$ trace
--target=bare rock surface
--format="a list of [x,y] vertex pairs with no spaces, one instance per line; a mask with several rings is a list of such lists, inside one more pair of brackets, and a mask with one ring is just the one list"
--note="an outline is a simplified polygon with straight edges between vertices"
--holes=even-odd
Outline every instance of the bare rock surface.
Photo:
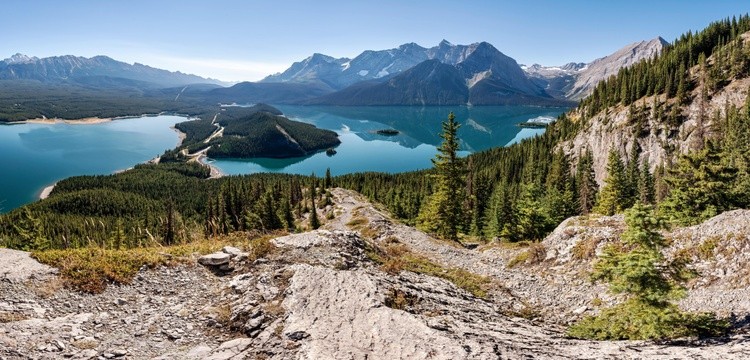
[[10,249],[0,248],[0,280],[11,281],[23,281],[33,277],[38,278],[42,278],[56,273],[56,269],[42,264],[31,258],[29,253]]
[[[221,253],[232,256],[232,269],[227,273],[213,272],[210,266],[190,265],[141,271],[130,286],[110,286],[102,295],[79,294],[61,287],[49,268],[28,264],[24,279],[0,282],[0,359],[460,359],[745,359],[750,357],[750,336],[742,327],[723,339],[679,341],[670,343],[581,341],[564,337],[566,323],[599,310],[595,298],[606,304],[617,300],[605,297],[606,289],[586,280],[593,258],[607,242],[616,241],[624,227],[622,217],[580,217],[567,220],[540,245],[541,253],[533,261],[509,267],[515,257],[531,249],[488,244],[473,250],[438,240],[396,221],[352,191],[333,189],[336,216],[327,222],[324,229],[272,239],[275,250],[252,262],[234,260],[244,256],[240,249],[227,248]],[[747,250],[750,210],[726,213],[698,226],[665,233],[674,243],[668,254],[688,253],[703,275],[692,284],[681,306],[695,310],[723,311],[741,321],[748,311],[743,269],[747,267]],[[444,279],[410,272],[388,273],[368,258],[369,247],[393,240],[444,268],[460,268],[492,279],[487,298],[480,299]]]

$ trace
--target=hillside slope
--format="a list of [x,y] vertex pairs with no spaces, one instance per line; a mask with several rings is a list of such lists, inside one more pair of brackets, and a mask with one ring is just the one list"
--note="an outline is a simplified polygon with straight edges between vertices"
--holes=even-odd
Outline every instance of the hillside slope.
[[[11,358],[87,359],[99,356],[124,356],[142,359],[235,359],[264,357],[270,359],[309,358],[428,359],[535,358],[550,359],[609,358],[645,358],[744,359],[750,352],[748,335],[743,329],[720,341],[692,341],[671,343],[582,341],[564,338],[560,324],[597,310],[598,299],[608,303],[600,285],[591,285],[584,276],[591,263],[591,254],[622,230],[621,218],[572,218],[542,243],[546,256],[509,268],[510,261],[529,249],[492,246],[475,250],[459,248],[398,223],[351,191],[333,188],[334,206],[319,210],[322,219],[328,213],[336,214],[321,230],[274,238],[270,243],[274,249],[254,261],[247,260],[248,254],[229,248],[212,258],[228,262],[229,275],[214,266],[189,265],[140,271],[131,285],[111,287],[99,295],[79,294],[60,287],[58,278],[43,266],[20,278],[11,270],[0,283],[3,298],[0,302],[0,356]],[[747,288],[732,279],[746,278],[747,258],[730,265],[722,260],[728,244],[719,243],[711,255],[698,263],[701,269],[708,269],[691,288],[683,307],[696,310],[718,310],[741,317],[749,312]],[[733,230],[745,234],[736,244],[748,245],[750,212],[727,213],[702,225],[673,231],[674,249],[696,249],[697,239],[711,233],[724,240]],[[437,267],[433,274],[399,271],[401,264],[378,265],[372,252],[383,248],[390,257],[408,253],[423,259],[421,263]],[[457,268],[489,277],[484,300],[444,279]],[[585,257],[575,258],[580,242],[596,242]],[[8,253],[36,267],[35,262],[22,253]]]

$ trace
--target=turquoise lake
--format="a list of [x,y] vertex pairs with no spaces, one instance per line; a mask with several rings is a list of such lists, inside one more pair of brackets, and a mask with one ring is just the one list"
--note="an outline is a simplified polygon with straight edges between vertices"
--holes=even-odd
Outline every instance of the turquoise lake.
[[[567,109],[514,106],[465,107],[347,107],[277,106],[289,118],[314,124],[319,127],[336,131],[343,143],[336,148],[337,154],[329,157],[323,152],[296,159],[222,159],[209,161],[226,174],[247,174],[261,172],[275,172],[323,175],[328,167],[334,175],[363,171],[398,172],[429,168],[440,140],[441,124],[451,110],[462,125],[458,134],[461,141],[462,155],[498,146],[504,146],[543,133],[543,129],[520,128],[515,124],[537,118],[554,118]],[[79,175],[110,174],[149,160],[176,146],[180,140],[171,126],[187,119],[176,116],[157,116],[126,119],[91,125],[47,124],[0,125],[0,205],[0,213],[9,211],[19,206],[36,200],[43,188],[67,177]],[[375,134],[380,129],[399,129],[399,135],[387,136]]]
[[[321,177],[329,167],[333,175],[365,171],[373,171],[394,173],[429,168],[440,141],[441,124],[451,110],[462,125],[458,132],[463,155],[493,147],[505,146],[542,133],[545,129],[521,128],[516,124],[538,118],[555,118],[567,109],[523,106],[493,106],[471,107],[461,106],[427,107],[394,106],[384,107],[283,106],[278,104],[277,108],[291,119],[313,124],[320,128],[336,131],[342,142],[336,149],[337,154],[328,157],[323,151],[303,158],[287,159],[209,159],[208,162],[217,167],[225,174],[245,174],[261,172],[277,172],[309,175],[313,172]],[[396,129],[400,134],[393,136],[380,135],[375,132],[382,129]]]
[[179,142],[178,134],[170,127],[179,122],[185,121],[185,117],[171,116],[157,116],[125,119],[102,123],[73,125],[65,124],[26,124],[0,125],[0,153],[2,157],[0,164],[0,213],[9,211],[19,206],[36,200],[43,188],[65,178],[78,175],[110,174],[149,160],[176,146]]

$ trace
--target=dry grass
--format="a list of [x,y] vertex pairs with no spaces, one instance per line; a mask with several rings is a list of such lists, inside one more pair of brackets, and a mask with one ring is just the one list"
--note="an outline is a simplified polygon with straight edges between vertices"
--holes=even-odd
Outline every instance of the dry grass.
[[576,260],[586,260],[594,258],[596,255],[596,250],[598,246],[601,239],[595,237],[589,236],[582,239],[574,245],[571,251],[572,258]]
[[64,281],[57,277],[53,277],[43,282],[31,284],[27,284],[27,287],[31,289],[38,297],[45,299],[49,298],[56,294],[60,289],[64,287]]
[[142,267],[154,268],[160,266],[170,266],[194,262],[194,255],[208,254],[220,250],[223,246],[231,245],[249,249],[250,261],[265,256],[276,248],[269,242],[273,235],[267,235],[254,238],[250,238],[247,234],[233,234],[227,236],[185,244],[161,247],[151,247],[128,249],[105,249],[96,247],[59,250],[50,250],[35,252],[31,255],[40,262],[58,268],[65,286],[89,293],[100,293],[110,284],[129,284]]
[[80,340],[76,340],[72,342],[72,345],[79,349],[85,350],[86,349],[96,349],[99,343],[95,340],[87,339],[82,339]]
[[546,257],[546,250],[542,244],[537,243],[530,245],[528,249],[520,253],[515,257],[508,262],[506,268],[513,268],[520,265],[531,265],[541,263]]
[[0,311],[0,323],[6,323],[20,321],[28,319],[28,316],[19,313],[13,312]]
[[418,304],[419,300],[417,297],[412,295],[396,289],[392,289],[386,296],[385,301],[385,305],[388,307],[399,310],[406,310]]
[[480,298],[486,298],[488,290],[492,282],[489,278],[475,274],[460,268],[451,268],[442,266],[425,257],[411,252],[406,246],[391,239],[391,242],[387,242],[382,246],[377,246],[369,245],[366,251],[367,257],[381,265],[381,270],[390,274],[397,274],[403,271],[407,271],[441,278],[449,281],[458,287]]

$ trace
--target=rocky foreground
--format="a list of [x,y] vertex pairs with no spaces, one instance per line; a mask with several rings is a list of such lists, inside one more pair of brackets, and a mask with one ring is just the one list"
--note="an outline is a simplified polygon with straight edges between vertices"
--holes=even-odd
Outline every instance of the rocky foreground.
[[[634,358],[750,359],[750,335],[743,326],[750,311],[750,235],[750,211],[731,211],[694,227],[676,230],[666,235],[674,241],[669,254],[692,257],[701,276],[690,284],[689,295],[680,305],[689,310],[715,311],[733,320],[737,327],[728,338],[667,343],[582,341],[564,338],[564,325],[613,302],[602,286],[589,283],[586,275],[598,250],[624,230],[621,217],[580,217],[567,220],[539,246],[525,247],[487,245],[471,250],[435,239],[395,221],[351,191],[335,189],[334,218],[321,230],[272,239],[275,251],[251,263],[240,249],[228,248],[191,265],[141,271],[130,286],[111,286],[99,295],[80,294],[62,287],[53,269],[36,262],[25,253],[0,249],[0,359],[503,359],[528,358],[551,359],[627,359]],[[388,271],[372,260],[371,249],[388,243],[400,246],[447,269],[460,268],[491,279],[485,298],[479,298],[443,279],[407,271]]]

